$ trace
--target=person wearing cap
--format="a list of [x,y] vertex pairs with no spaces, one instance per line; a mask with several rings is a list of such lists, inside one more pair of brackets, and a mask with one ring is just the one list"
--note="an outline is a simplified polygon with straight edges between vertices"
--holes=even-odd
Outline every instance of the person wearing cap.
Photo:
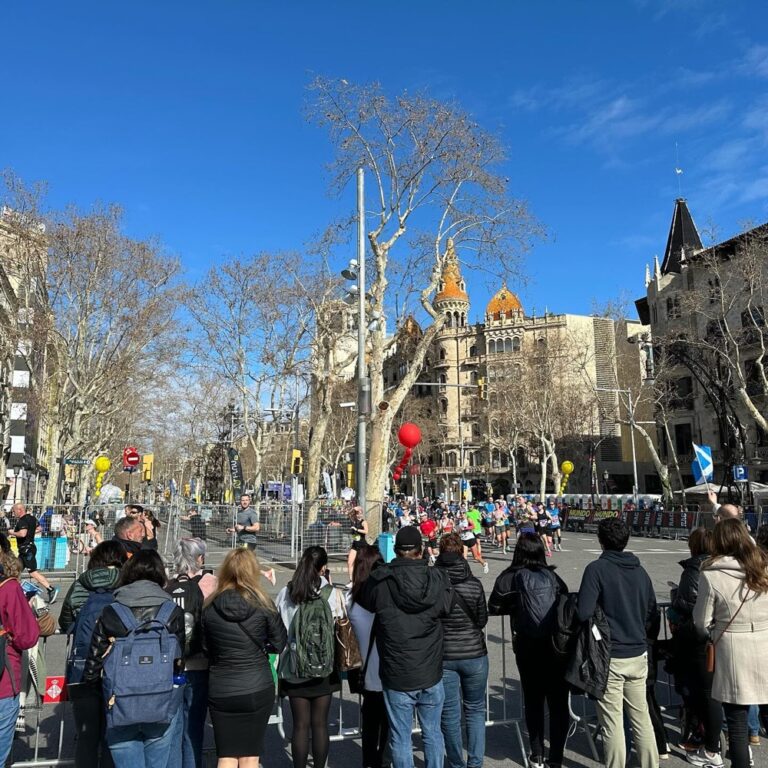
[[103,539],[100,533],[99,533],[97,524],[94,520],[90,519],[85,522],[84,527],[85,549],[85,554],[90,555],[97,545],[101,543]]
[[422,730],[425,768],[442,768],[444,759],[444,742],[441,730],[441,720],[444,697],[442,678],[443,646],[443,630],[441,619],[450,615],[453,599],[453,590],[443,569],[430,568],[422,557],[422,537],[417,525],[400,528],[395,538],[395,560],[374,570],[359,593],[358,602],[365,609],[375,614],[376,642],[380,660],[380,675],[390,727],[390,746],[393,768],[413,768],[412,723],[415,712]]
[[427,512],[422,510],[419,515],[419,529],[422,535],[422,540],[429,558],[430,565],[434,563],[438,553],[438,526],[436,522],[428,516]]

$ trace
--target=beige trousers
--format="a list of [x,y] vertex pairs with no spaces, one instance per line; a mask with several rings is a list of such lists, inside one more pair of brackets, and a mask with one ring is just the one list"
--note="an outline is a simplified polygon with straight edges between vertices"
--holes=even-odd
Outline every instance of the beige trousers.
[[603,735],[604,761],[605,768],[626,768],[626,747],[623,716],[625,711],[631,725],[633,743],[641,768],[659,768],[659,756],[646,698],[646,683],[648,667],[647,653],[641,656],[630,658],[611,658],[607,686],[604,697],[597,704],[597,712]]

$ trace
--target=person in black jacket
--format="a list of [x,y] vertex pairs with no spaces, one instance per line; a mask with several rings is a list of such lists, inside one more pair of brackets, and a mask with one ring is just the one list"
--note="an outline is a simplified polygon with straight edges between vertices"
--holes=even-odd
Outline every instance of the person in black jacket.
[[440,727],[444,695],[442,680],[443,634],[441,618],[449,614],[452,606],[453,591],[443,569],[429,567],[422,557],[422,538],[417,526],[406,526],[399,530],[395,539],[395,560],[373,571],[359,594],[357,602],[364,608],[376,615],[377,626],[376,642],[380,657],[380,674],[390,727],[390,744],[393,768],[413,768],[411,729],[415,710],[422,730],[426,768],[442,768],[444,759],[444,743]]
[[698,732],[703,731],[705,749],[713,754],[720,751],[720,734],[723,717],[722,704],[711,697],[713,673],[706,670],[706,637],[698,636],[693,623],[693,610],[696,603],[701,565],[711,554],[711,532],[700,526],[691,532],[688,543],[691,556],[680,562],[683,570],[678,587],[674,590],[668,618],[673,630],[675,684],[683,700],[685,713],[680,746],[687,752],[694,752],[702,745]]
[[578,617],[583,622],[591,619],[598,605],[604,611],[611,633],[611,657],[606,691],[596,705],[604,741],[604,761],[607,768],[626,768],[626,746],[623,713],[627,713],[632,727],[633,741],[641,768],[658,768],[659,755],[646,696],[646,681],[648,673],[648,645],[649,631],[657,618],[657,603],[651,580],[635,555],[624,551],[629,539],[629,528],[623,520],[615,517],[601,520],[598,526],[598,539],[603,550],[601,556],[587,566],[583,574],[578,601]]
[[202,619],[204,645],[209,657],[209,707],[213,724],[219,768],[258,766],[258,756],[262,755],[264,734],[274,705],[275,685],[269,660],[269,652],[281,653],[286,644],[286,630],[273,602],[260,585],[262,576],[256,555],[247,548],[238,548],[229,552],[218,572],[218,586],[206,602]]
[[[486,596],[481,582],[473,576],[464,555],[464,545],[458,533],[451,533],[441,538],[439,546],[440,552],[435,565],[445,571],[454,590],[454,600],[450,614],[442,619],[444,638],[443,665],[443,684],[445,695],[441,724],[445,745],[448,768],[478,768],[482,767],[485,748],[485,719],[486,687],[488,676],[488,658],[484,630],[487,620]],[[462,703],[467,735],[467,761],[463,757],[461,719]]]
[[489,601],[489,612],[494,615],[509,615],[513,637],[513,646],[521,681],[531,753],[528,764],[532,768],[544,768],[545,702],[549,708],[550,722],[549,754],[547,765],[553,768],[561,766],[569,723],[568,688],[564,678],[566,661],[556,656],[551,640],[555,627],[555,614],[559,596],[568,592],[567,584],[554,573],[554,566],[547,566],[545,545],[537,533],[523,532],[518,539],[511,566],[501,573],[497,579]]
[[[144,723],[134,726],[107,729],[107,740],[116,768],[133,768],[138,765],[157,766],[169,764],[171,749],[181,749],[181,706],[170,723]],[[149,549],[137,552],[123,567],[118,587],[114,593],[114,601],[130,609],[138,622],[146,622],[156,617],[161,607],[172,600],[163,588],[166,580],[164,565],[158,553]],[[83,674],[83,683],[97,684],[101,677],[103,661],[109,650],[112,638],[125,637],[129,634],[113,607],[108,605],[97,620]],[[170,632],[176,635],[178,646],[183,651],[185,640],[184,613],[177,605],[171,615],[168,625]]]

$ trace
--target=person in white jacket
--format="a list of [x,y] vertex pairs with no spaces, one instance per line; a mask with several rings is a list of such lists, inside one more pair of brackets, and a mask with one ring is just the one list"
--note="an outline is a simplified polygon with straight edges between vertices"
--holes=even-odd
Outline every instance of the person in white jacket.
[[[712,698],[722,702],[728,729],[730,755],[733,768],[748,768],[750,763],[747,718],[749,706],[753,704],[761,705],[761,714],[768,714],[764,705],[768,700],[768,665],[761,661],[768,646],[768,556],[754,544],[743,522],[737,518],[723,519],[715,526],[712,537],[712,557],[703,563],[693,615],[694,624],[699,632],[708,632],[714,647],[715,660]],[[708,752],[702,747],[698,752],[689,754],[688,759],[693,765],[716,767],[723,765],[722,756]]]

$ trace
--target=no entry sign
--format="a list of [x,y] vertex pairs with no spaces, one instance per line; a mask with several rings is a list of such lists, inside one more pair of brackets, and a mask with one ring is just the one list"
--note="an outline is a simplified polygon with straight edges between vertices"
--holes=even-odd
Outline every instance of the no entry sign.
[[123,464],[125,468],[135,468],[139,465],[141,458],[136,448],[132,446],[127,446],[123,452]]

